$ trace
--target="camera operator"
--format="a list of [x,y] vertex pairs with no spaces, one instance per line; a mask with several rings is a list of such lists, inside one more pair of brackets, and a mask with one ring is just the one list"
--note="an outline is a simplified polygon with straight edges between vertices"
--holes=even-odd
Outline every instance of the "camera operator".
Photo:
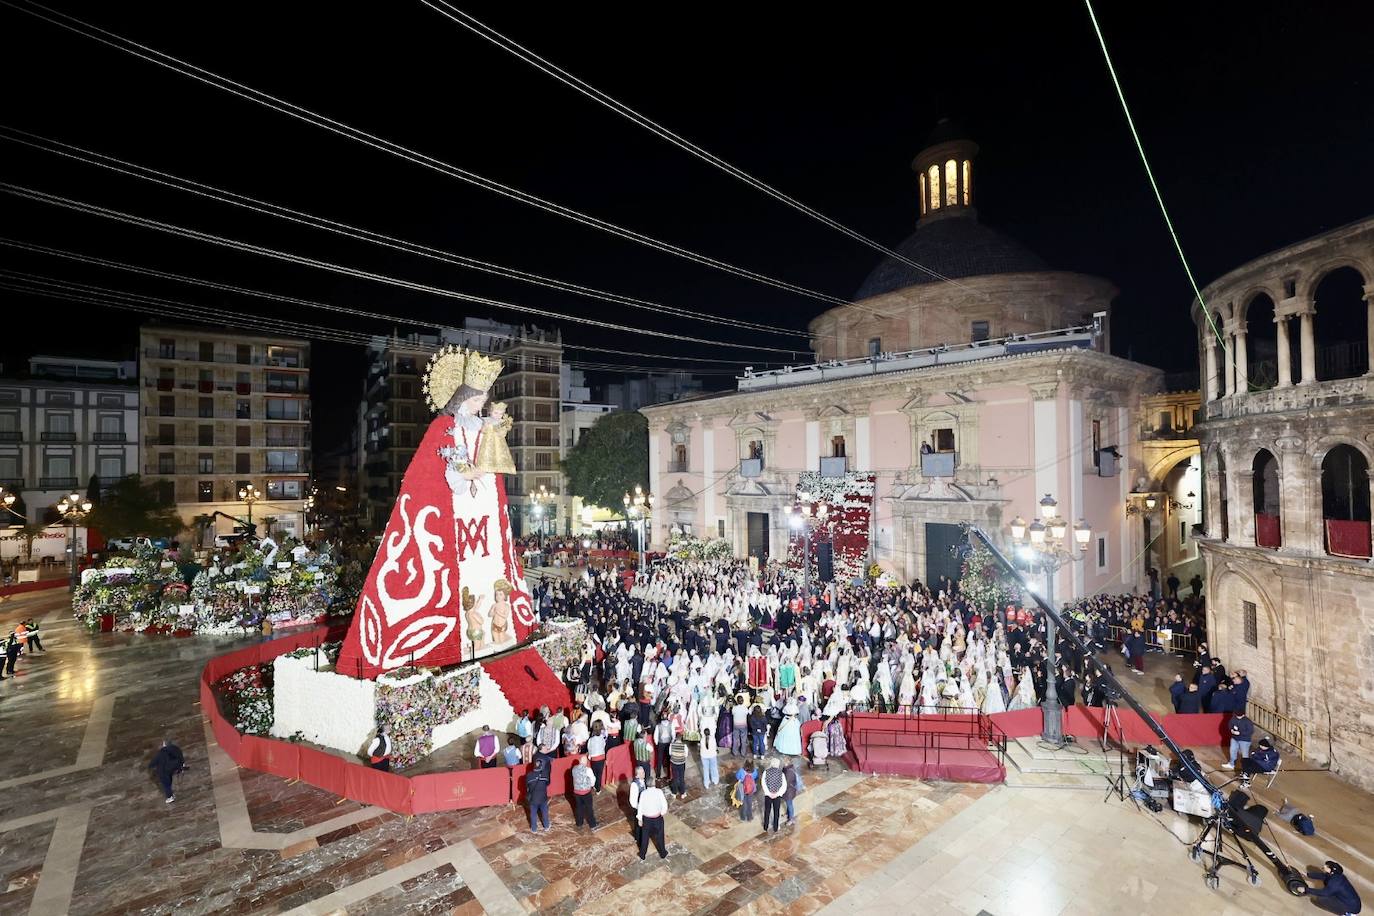
[[1342,865],[1329,859],[1322,870],[1309,868],[1307,875],[1308,879],[1322,882],[1323,887],[1309,887],[1299,893],[1315,898],[1314,903],[1320,908],[1333,913],[1350,915],[1360,913],[1362,906],[1360,898],[1348,878],[1344,877]]

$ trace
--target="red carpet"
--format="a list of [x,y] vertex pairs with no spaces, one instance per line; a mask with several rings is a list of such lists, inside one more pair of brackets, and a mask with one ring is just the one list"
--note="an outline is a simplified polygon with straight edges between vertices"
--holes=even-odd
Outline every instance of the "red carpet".
[[498,658],[480,661],[482,665],[499,686],[517,715],[526,710],[534,711],[545,704],[555,711],[560,708],[570,708],[572,704],[570,693],[559,677],[550,668],[536,649],[529,648]]

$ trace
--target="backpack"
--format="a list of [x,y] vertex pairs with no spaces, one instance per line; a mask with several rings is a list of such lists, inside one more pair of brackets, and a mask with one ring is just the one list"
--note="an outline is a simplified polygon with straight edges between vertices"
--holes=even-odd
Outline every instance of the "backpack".
[[1291,823],[1300,834],[1304,836],[1311,836],[1315,834],[1315,827],[1311,817],[1304,813],[1300,813],[1291,818]]
[[754,795],[756,788],[754,776],[751,772],[746,772],[742,781],[743,791],[744,795]]

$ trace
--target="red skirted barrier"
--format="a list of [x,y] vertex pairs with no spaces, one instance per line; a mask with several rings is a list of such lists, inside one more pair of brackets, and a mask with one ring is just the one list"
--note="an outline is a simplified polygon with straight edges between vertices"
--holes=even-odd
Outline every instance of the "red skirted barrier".
[[571,695],[559,676],[553,672],[536,649],[528,648],[509,655],[479,662],[497,684],[517,715],[526,710],[536,711],[544,704],[552,710],[572,708]]
[[1043,731],[1043,717],[1039,706],[1035,708],[1004,712],[990,715],[991,721],[1009,737],[1022,737],[1038,735]]
[[32,582],[19,583],[0,588],[0,596],[6,597],[31,592],[69,586],[69,581],[66,577]]
[[[264,663],[303,646],[313,646],[341,635],[342,630],[322,627],[245,647],[208,660],[202,671],[200,689],[201,703],[220,748],[240,766],[302,781],[342,797],[400,813],[411,814],[505,804],[512,800],[523,801],[526,766],[466,770],[409,777],[374,769],[364,763],[296,743],[240,733],[223,716],[211,685],[222,677],[247,666]],[[570,706],[569,692],[534,649],[500,660],[504,663],[519,659],[514,671],[502,674],[521,691],[537,686],[541,693],[532,705]],[[622,745],[608,751],[603,781],[608,785],[630,777],[633,770],[630,745]],[[554,760],[550,792],[556,794],[571,792],[570,770],[576,758],[561,758]],[[533,682],[525,668],[527,664],[536,673]]]

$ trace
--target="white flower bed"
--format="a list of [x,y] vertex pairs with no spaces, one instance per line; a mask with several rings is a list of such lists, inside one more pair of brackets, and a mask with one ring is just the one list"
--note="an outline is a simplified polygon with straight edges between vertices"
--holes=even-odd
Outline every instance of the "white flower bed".
[[375,728],[376,702],[376,686],[373,681],[348,677],[326,669],[321,657],[321,670],[317,671],[311,657],[297,658],[282,656],[274,659],[274,721],[271,733],[274,737],[288,738],[299,732],[303,738],[313,743],[354,753],[363,751]]

